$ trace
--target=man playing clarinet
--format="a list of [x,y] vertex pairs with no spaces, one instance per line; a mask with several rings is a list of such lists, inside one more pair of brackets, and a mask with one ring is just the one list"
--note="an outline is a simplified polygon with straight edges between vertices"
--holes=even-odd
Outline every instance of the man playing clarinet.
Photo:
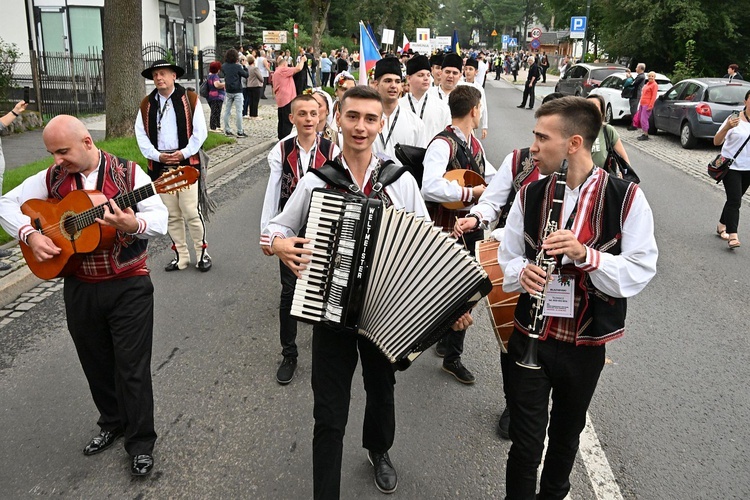
[[[563,499],[570,490],[569,478],[579,445],[579,436],[585,425],[587,410],[594,393],[605,358],[605,343],[623,335],[627,300],[642,290],[655,275],[658,252],[655,240],[652,212],[644,195],[637,185],[612,177],[592,163],[591,148],[601,128],[601,117],[597,106],[580,97],[564,97],[542,105],[536,112],[535,140],[530,150],[540,174],[549,177],[522,187],[510,211],[499,253],[499,262],[505,277],[503,288],[506,292],[522,291],[515,312],[514,331],[508,344],[509,365],[506,387],[511,418],[510,425],[511,446],[506,469],[506,494],[508,499]],[[536,264],[538,252],[543,252],[558,263],[550,277]],[[567,174],[560,200],[553,196],[563,160],[567,160]],[[537,497],[537,470],[541,461],[546,432],[549,440]],[[562,201],[557,227],[548,220],[555,201]],[[554,395],[550,413],[548,407],[551,391]],[[554,294],[554,302],[545,299]],[[540,328],[529,328],[539,322]],[[531,320],[538,314],[540,321]]]
[[[351,396],[351,381],[359,359],[361,360],[366,400],[362,444],[373,467],[376,487],[383,493],[394,493],[398,484],[397,474],[388,454],[395,437],[394,369],[388,359],[366,338],[348,330],[317,323],[313,329],[312,354],[312,387],[314,395],[313,466],[314,499],[339,499],[343,443]],[[342,153],[335,160],[362,192],[369,195],[384,163],[372,152],[372,145],[383,128],[383,103],[378,91],[358,85],[347,91],[342,98],[336,121],[342,132]],[[263,231],[273,253],[299,277],[312,251],[295,247],[310,241],[296,236],[307,219],[309,202],[313,189],[326,187],[326,183],[314,174],[302,177],[281,213],[272,219]],[[394,206],[428,219],[427,211],[415,179],[407,172],[377,195],[385,206]],[[467,313],[453,327],[462,330],[472,324],[471,316]]]

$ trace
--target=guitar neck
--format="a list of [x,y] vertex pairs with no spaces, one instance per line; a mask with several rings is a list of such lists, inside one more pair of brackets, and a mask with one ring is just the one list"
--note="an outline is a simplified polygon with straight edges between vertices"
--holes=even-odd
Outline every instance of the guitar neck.
[[[156,194],[153,183],[149,183],[133,191],[119,195],[112,199],[121,210],[134,206],[141,201],[150,197]],[[91,208],[77,215],[75,223],[77,229],[82,229],[96,222],[96,218],[103,218],[104,212],[104,207],[110,203],[106,203]]]

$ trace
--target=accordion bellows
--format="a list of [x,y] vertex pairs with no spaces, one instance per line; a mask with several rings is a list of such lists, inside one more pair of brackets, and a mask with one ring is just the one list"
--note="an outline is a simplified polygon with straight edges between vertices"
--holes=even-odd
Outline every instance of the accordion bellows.
[[380,201],[330,190],[316,189],[312,193],[305,237],[312,240],[304,246],[313,251],[311,261],[297,282],[292,308],[292,315],[304,321],[325,323],[357,332],[372,341],[391,362],[406,367],[422,352],[445,335],[458,317],[468,310],[492,289],[492,285],[486,273],[470,254],[445,232],[411,213],[389,207],[385,209]]

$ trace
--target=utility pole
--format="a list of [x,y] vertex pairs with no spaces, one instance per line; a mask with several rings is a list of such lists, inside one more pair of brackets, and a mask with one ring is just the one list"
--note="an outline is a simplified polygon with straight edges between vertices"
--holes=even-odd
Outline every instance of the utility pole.
[[199,67],[198,63],[199,45],[199,31],[197,27],[196,0],[191,0],[192,15],[191,19],[192,21],[193,39],[194,43],[193,50],[193,63],[194,69],[195,91],[199,93],[200,86]]
[[582,62],[585,62],[585,58],[588,51],[588,33],[590,22],[590,14],[591,0],[587,0],[586,15],[586,29],[585,27],[583,46]]

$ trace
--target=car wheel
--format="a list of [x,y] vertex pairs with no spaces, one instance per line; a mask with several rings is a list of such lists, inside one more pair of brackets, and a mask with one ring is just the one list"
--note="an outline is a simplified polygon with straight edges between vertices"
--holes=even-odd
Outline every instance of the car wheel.
[[613,113],[612,108],[610,104],[607,104],[607,106],[605,112],[605,122],[610,124],[613,120]]
[[681,144],[684,149],[693,149],[697,143],[697,139],[694,135],[691,129],[689,122],[685,121],[680,130],[680,140]]

